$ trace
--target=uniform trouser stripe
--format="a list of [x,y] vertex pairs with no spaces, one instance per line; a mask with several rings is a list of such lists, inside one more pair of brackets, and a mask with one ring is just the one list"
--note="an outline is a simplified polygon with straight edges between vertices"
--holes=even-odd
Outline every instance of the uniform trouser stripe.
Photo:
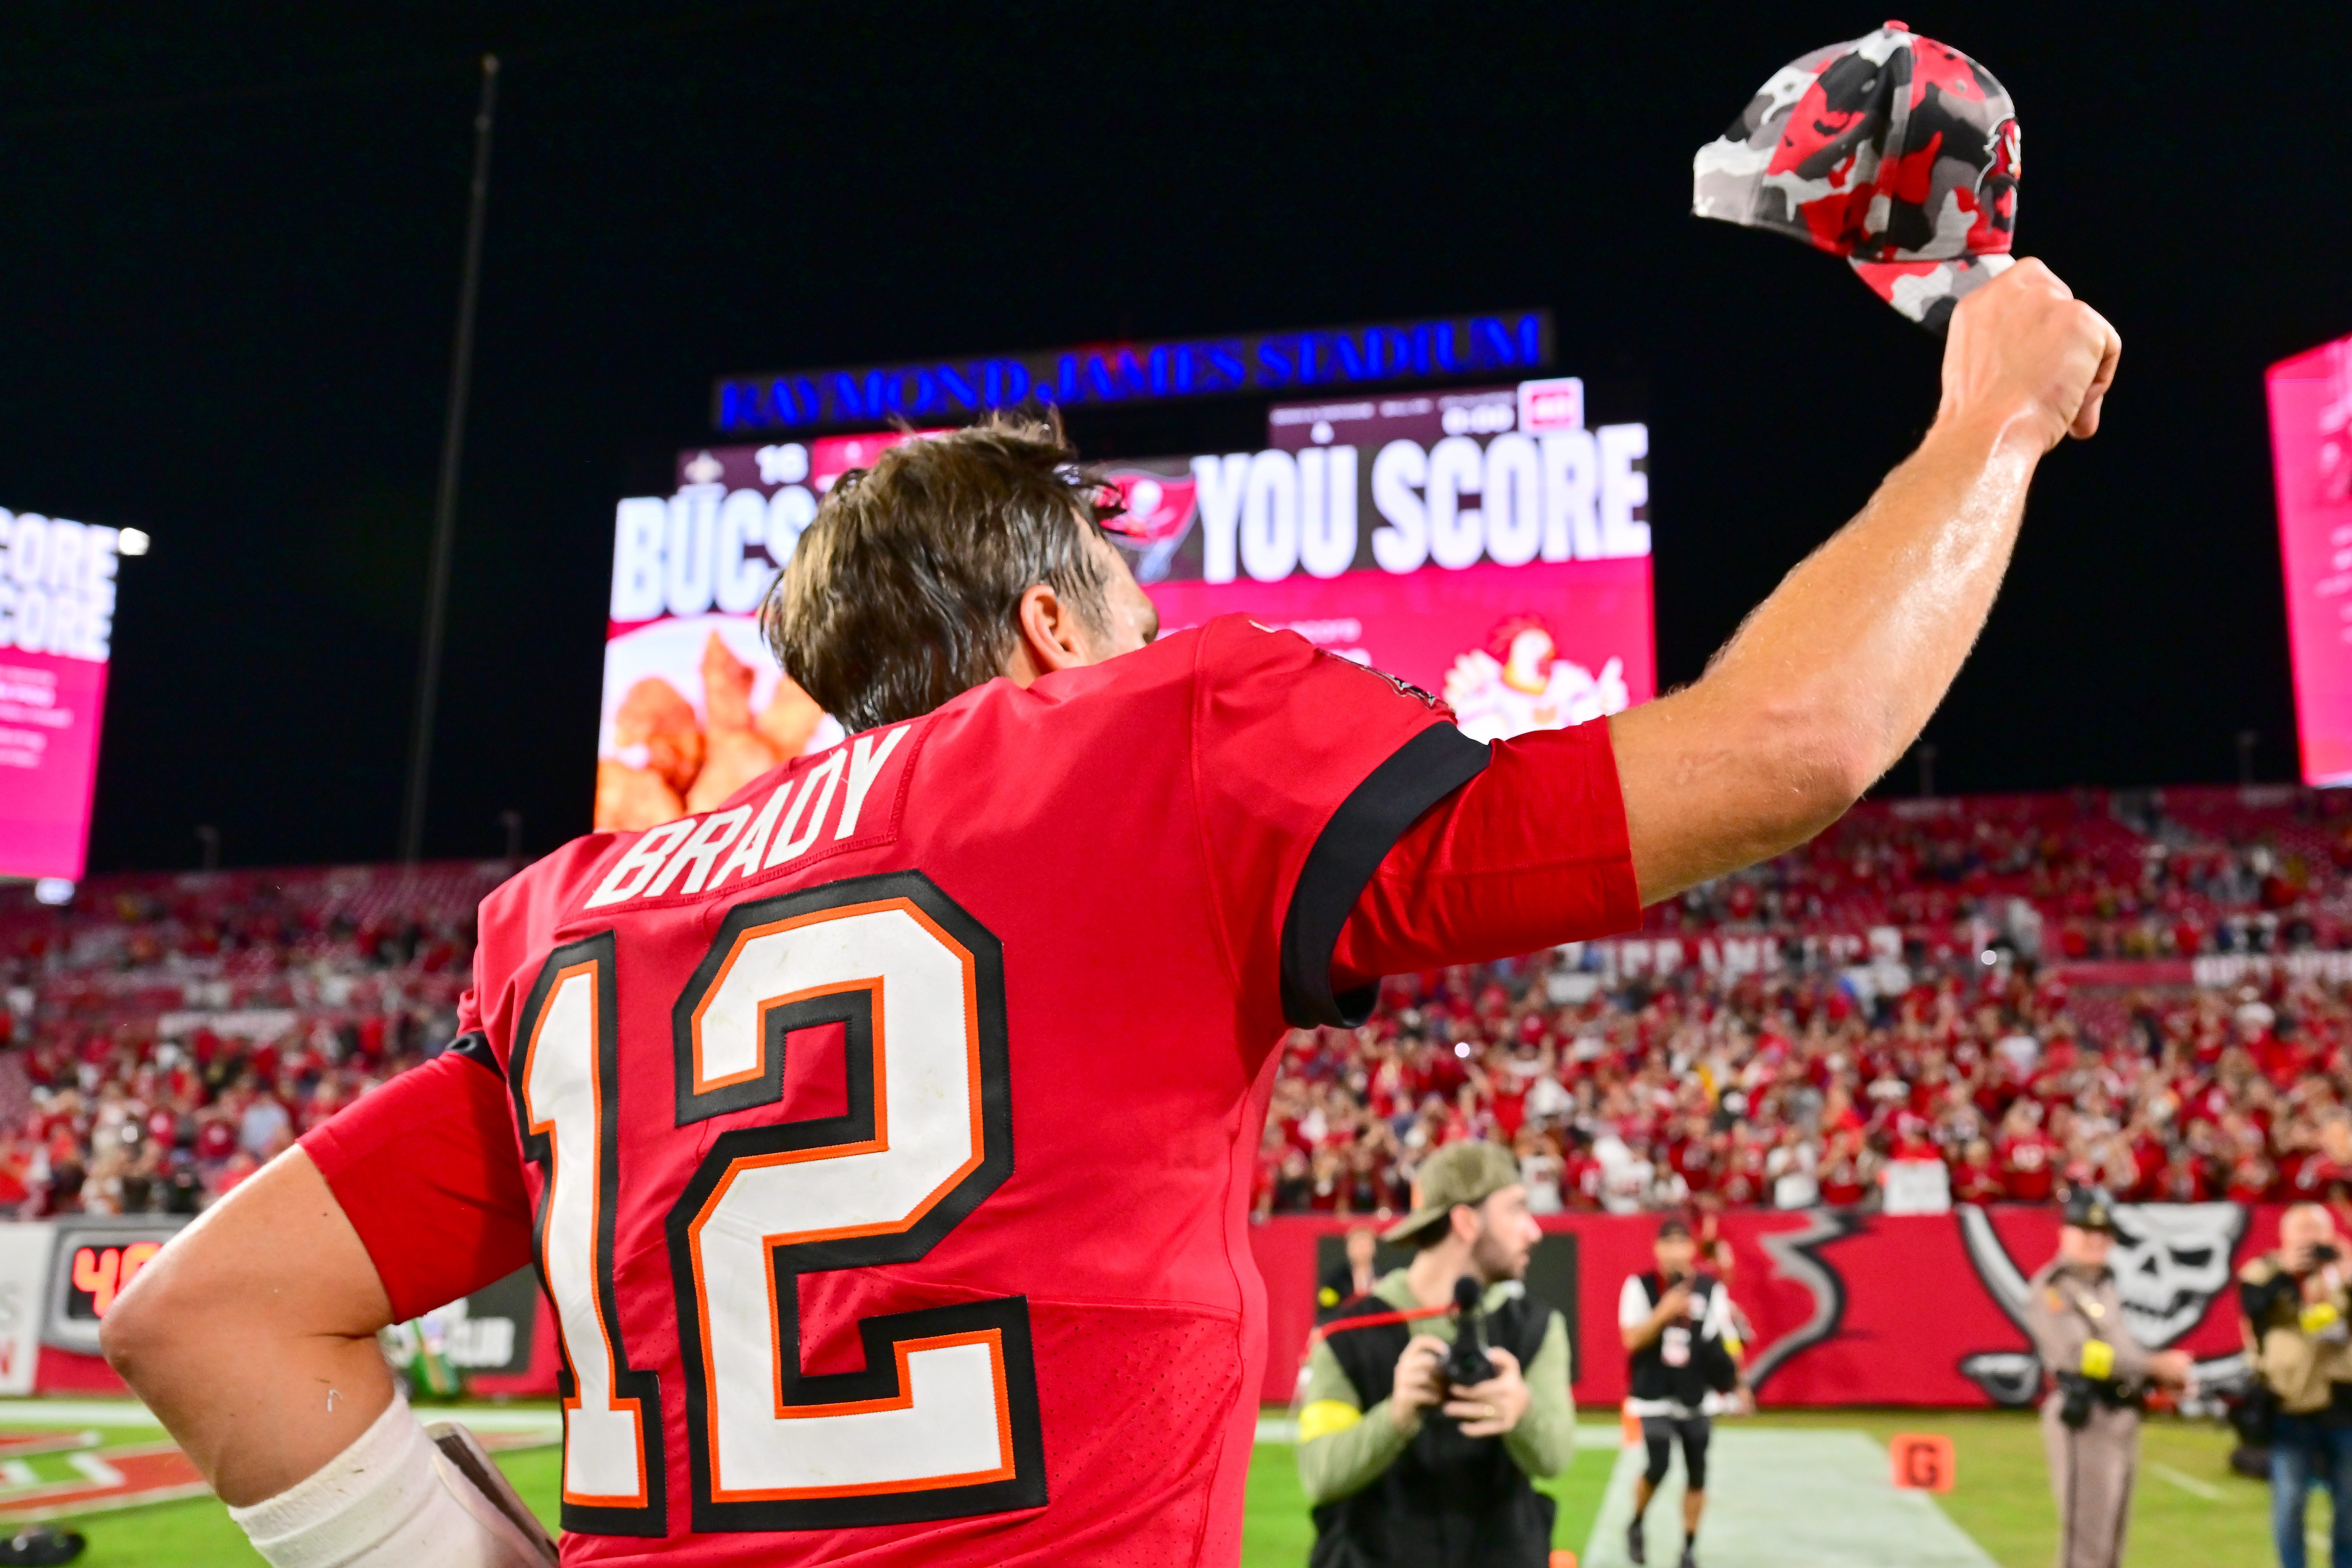
[[2066,1427],[2067,1462],[2066,1488],[2062,1510],[2062,1542],[2061,1568],[2077,1568],[2074,1548],[2078,1492],[2079,1451],[2076,1430]]
[[2136,1462],[2126,1469],[2111,1534],[2112,1546],[2107,1568],[2120,1568],[2136,1469]]

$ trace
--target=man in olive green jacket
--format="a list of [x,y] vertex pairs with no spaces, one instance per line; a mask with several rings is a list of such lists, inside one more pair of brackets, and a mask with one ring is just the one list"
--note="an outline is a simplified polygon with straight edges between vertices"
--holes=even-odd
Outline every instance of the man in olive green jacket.
[[[1493,1143],[1462,1143],[1442,1150],[1424,1163],[1416,1184],[1417,1208],[1383,1238],[1418,1248],[1412,1265],[1381,1277],[1369,1295],[1316,1331],[1300,1396],[1298,1463],[1318,1528],[1314,1568],[1469,1564],[1543,1568],[1549,1552],[1553,1506],[1531,1483],[1564,1470],[1573,1452],[1574,1417],[1566,1322],[1559,1312],[1528,1295],[1521,1281],[1540,1230],[1529,1214],[1516,1163]],[[1469,1281],[1492,1375],[1475,1382],[1450,1381],[1445,1371],[1461,1332],[1456,1288]]]

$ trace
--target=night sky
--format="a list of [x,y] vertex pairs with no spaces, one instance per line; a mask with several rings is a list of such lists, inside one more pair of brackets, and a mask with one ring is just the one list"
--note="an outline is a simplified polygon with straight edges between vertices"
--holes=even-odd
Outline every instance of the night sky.
[[[1638,388],[1650,418],[1661,678],[1686,681],[1778,576],[1854,510],[1933,416],[1938,347],[1824,256],[1688,215],[1691,159],[1780,63],[1881,21],[1852,6],[997,5],[593,5],[424,7],[91,7],[42,2],[0,20],[0,505],[151,531],[155,553],[124,564],[92,847],[93,870],[194,865],[196,824],[217,824],[228,865],[389,858],[395,851],[481,50],[504,60],[428,855],[493,855],[511,807],[534,854],[588,828],[614,501],[669,489],[675,449],[708,439],[710,379],[724,373],[1546,305],[1555,313],[1559,371]],[[2045,466],[2010,584],[1979,650],[1929,731],[1945,791],[2233,779],[2238,731],[2258,730],[2261,776],[2288,779],[2296,765],[2261,374],[2267,363],[2352,329],[2352,141],[2344,114],[2352,6],[2165,8],[2141,16],[2046,3],[1907,12],[1913,28],[1976,54],[2014,93],[2025,138],[2019,239],[2119,325],[2127,350],[2103,436]],[[1253,443],[1257,405],[1077,426],[1098,455]]]

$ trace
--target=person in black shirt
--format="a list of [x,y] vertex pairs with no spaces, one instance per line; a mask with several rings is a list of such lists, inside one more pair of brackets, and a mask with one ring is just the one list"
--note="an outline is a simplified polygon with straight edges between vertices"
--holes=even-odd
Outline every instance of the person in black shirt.
[[1654,1244],[1655,1269],[1627,1278],[1620,1298],[1621,1334],[1629,1355],[1631,1394],[1625,1408],[1641,1421],[1647,1464],[1637,1481],[1626,1546],[1633,1563],[1646,1563],[1645,1514],[1648,1505],[1666,1477],[1677,1440],[1683,1450],[1685,1476],[1681,1568],[1696,1568],[1696,1539],[1704,1504],[1712,1411],[1738,1386],[1738,1343],[1728,1296],[1717,1278],[1696,1269],[1697,1247],[1688,1225],[1677,1216],[1662,1223]]

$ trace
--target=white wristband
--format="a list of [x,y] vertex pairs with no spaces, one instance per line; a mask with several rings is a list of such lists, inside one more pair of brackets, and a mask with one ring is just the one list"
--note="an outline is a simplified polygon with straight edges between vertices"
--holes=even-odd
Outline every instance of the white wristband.
[[280,1494],[229,1513],[272,1568],[541,1568],[546,1560],[497,1509],[477,1497],[470,1507],[458,1492],[477,1489],[445,1459],[404,1401],[397,1397],[363,1435],[324,1468]]

